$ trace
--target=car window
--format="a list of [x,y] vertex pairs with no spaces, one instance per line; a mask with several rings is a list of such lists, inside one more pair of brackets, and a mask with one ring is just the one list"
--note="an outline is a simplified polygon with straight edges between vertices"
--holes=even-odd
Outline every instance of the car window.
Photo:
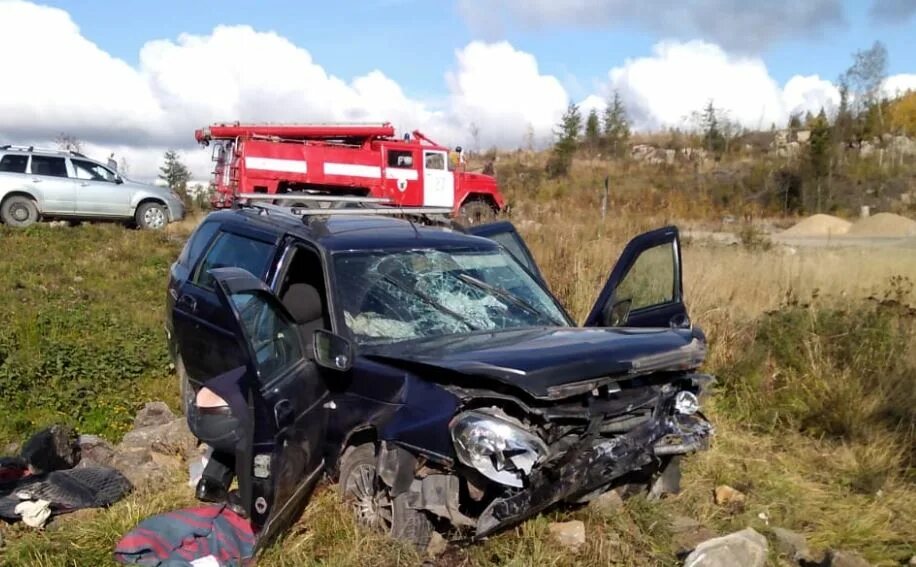
[[273,248],[271,244],[256,240],[232,233],[222,232],[214,240],[205,257],[198,267],[192,281],[199,286],[212,289],[214,285],[214,281],[208,270],[225,267],[238,267],[244,269],[257,277],[263,276],[267,266],[273,255]]
[[670,303],[675,300],[676,279],[675,268],[674,244],[670,242],[647,249],[641,253],[616,289],[615,294],[615,301],[631,300],[630,311]]
[[401,168],[413,168],[413,156],[411,151],[397,150],[388,150],[388,167]]
[[213,235],[219,227],[218,222],[205,222],[197,228],[186,243],[181,253],[178,258],[178,263],[189,267],[194,265],[210,240]]
[[269,382],[303,358],[303,352],[294,323],[288,320],[266,296],[256,291],[231,294],[231,299],[238,312],[248,341],[254,354],[259,377],[262,384]]
[[488,330],[568,325],[567,320],[551,297],[509,253],[502,249],[465,249],[455,250],[415,249],[417,250],[337,253],[334,258],[336,288],[345,323],[360,344],[374,344]]
[[68,177],[66,162],[64,158],[60,157],[56,157],[33,155],[31,162],[31,174],[38,175],[58,177]]
[[431,152],[425,154],[425,168],[427,169],[446,170],[445,161],[445,154],[441,152]]
[[28,155],[8,154],[0,158],[0,172],[25,173],[28,161]]
[[73,165],[78,179],[101,181],[114,182],[116,178],[114,172],[98,164],[89,161],[74,159],[70,159]]

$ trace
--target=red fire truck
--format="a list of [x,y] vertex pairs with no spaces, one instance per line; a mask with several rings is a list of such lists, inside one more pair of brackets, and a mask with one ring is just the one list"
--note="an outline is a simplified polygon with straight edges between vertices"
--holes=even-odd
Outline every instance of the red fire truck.
[[396,205],[452,208],[453,214],[475,222],[504,209],[505,201],[493,176],[466,171],[459,147],[457,163],[452,163],[448,148],[438,145],[418,131],[397,139],[392,124],[251,124],[233,123],[212,125],[195,131],[196,141],[205,146],[213,143],[214,170],[212,204],[218,208],[230,207],[238,195],[256,193],[275,194],[349,195],[382,198]]

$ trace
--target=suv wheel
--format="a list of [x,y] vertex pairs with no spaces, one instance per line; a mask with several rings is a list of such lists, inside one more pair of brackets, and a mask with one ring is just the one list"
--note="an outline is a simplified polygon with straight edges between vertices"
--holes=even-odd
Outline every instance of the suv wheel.
[[364,526],[387,534],[394,538],[409,542],[420,549],[425,549],[432,535],[433,527],[431,522],[424,512],[409,508],[407,504],[407,494],[402,494],[392,499],[387,488],[377,476],[375,447],[372,443],[349,447],[341,458],[339,488],[343,500],[350,505],[359,523]]
[[168,216],[164,206],[158,203],[143,203],[137,210],[135,217],[136,223],[141,229],[156,230],[160,230],[164,228],[168,222]]
[[23,228],[31,225],[38,221],[39,213],[35,202],[30,198],[23,196],[11,196],[5,200],[0,208],[0,218],[6,224],[14,227]]

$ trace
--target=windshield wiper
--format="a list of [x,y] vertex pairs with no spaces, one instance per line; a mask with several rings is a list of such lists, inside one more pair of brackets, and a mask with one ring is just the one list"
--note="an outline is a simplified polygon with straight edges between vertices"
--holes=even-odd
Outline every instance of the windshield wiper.
[[549,315],[536,308],[527,301],[504,289],[488,283],[470,275],[461,273],[455,275],[458,279],[475,287],[492,293],[501,299],[507,301],[540,318],[546,317],[552,324],[560,324]]
[[409,288],[387,274],[382,274],[380,278],[403,292],[410,294],[420,299],[424,302],[437,310],[450,316],[463,324],[473,331],[478,331],[483,329],[471,323],[468,319],[438,302],[427,294],[418,290]]

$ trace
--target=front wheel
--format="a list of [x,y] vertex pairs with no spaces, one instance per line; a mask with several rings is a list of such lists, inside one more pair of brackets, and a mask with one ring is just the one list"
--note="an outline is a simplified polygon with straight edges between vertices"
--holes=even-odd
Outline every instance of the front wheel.
[[471,225],[475,225],[485,223],[492,220],[496,217],[497,212],[490,203],[478,199],[464,203],[459,210],[459,218],[464,224]]
[[425,549],[429,542],[433,531],[432,523],[424,512],[410,508],[407,504],[407,494],[401,494],[392,498],[388,489],[377,475],[375,448],[373,444],[364,444],[359,446],[349,447],[341,458],[339,488],[342,498],[352,509],[358,522],[362,525],[412,544],[420,549]]
[[164,228],[168,222],[168,217],[167,212],[164,206],[158,203],[143,203],[137,210],[135,217],[135,221],[139,228],[149,230],[160,230]]
[[39,217],[39,213],[36,205],[34,201],[28,197],[16,195],[7,198],[0,207],[0,219],[9,226],[20,228],[28,227],[38,221]]

